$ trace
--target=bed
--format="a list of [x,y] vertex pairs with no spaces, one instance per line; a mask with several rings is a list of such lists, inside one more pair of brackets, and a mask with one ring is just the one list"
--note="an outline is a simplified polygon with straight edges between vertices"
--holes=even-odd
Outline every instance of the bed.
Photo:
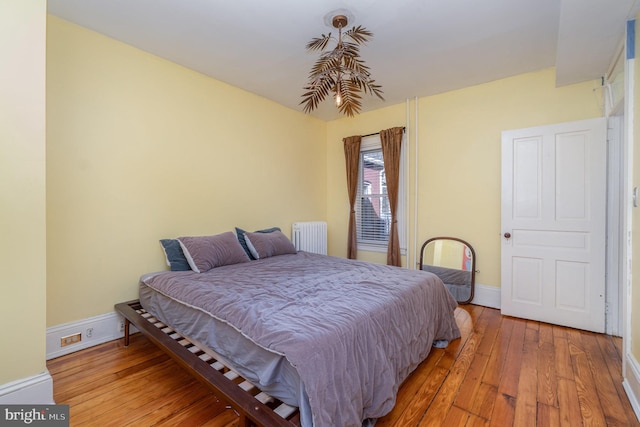
[[457,304],[440,280],[429,272],[399,268],[292,250],[270,252],[256,243],[258,259],[216,266],[204,271],[167,271],[142,275],[139,284],[139,303],[143,310],[182,335],[212,350],[225,365],[264,392],[287,405],[298,408],[299,423],[303,426],[368,426],[393,408],[399,386],[428,354],[434,342],[446,342],[460,337],[453,313]]

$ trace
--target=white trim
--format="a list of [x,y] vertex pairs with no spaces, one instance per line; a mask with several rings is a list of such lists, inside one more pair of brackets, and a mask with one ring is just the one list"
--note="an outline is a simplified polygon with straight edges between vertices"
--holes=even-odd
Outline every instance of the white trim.
[[419,210],[418,201],[419,179],[419,109],[418,98],[416,95],[414,98],[415,129],[414,140],[414,182],[413,197],[414,211],[413,234],[413,269],[419,269],[418,254],[419,249],[418,248],[419,243],[418,240],[418,233],[419,227],[418,222]]
[[0,386],[0,404],[55,404],[53,396],[53,383],[52,378],[48,371],[36,375],[1,385]]
[[[623,218],[623,237],[622,248],[623,266],[621,279],[623,284],[623,291],[621,295],[623,312],[622,321],[623,354],[631,353],[631,337],[632,329],[631,324],[632,302],[631,294],[632,290],[632,265],[633,227],[632,220],[633,206],[631,198],[633,185],[634,119],[635,103],[634,99],[635,85],[635,59],[627,59],[625,63],[625,93],[624,97],[625,107],[625,118],[624,125],[625,129],[623,158],[626,159],[625,168],[623,174],[623,190],[622,194]],[[629,374],[627,370],[627,363],[623,363],[622,377],[626,379]]]
[[501,289],[498,287],[475,283],[474,297],[471,303],[477,305],[498,309],[500,309],[501,305]]
[[[46,356],[47,360],[97,345],[123,337],[123,317],[115,312],[105,314],[51,327],[47,329],[46,338]],[[77,343],[62,347],[60,338],[77,333],[81,333],[81,341]],[[137,331],[132,325],[131,332]]]
[[[640,365],[633,355],[631,346],[632,336],[631,314],[632,310],[632,263],[633,231],[632,216],[634,207],[631,198],[633,183],[633,168],[635,104],[635,59],[626,59],[625,64],[625,123],[624,150],[623,157],[626,161],[623,179],[623,234],[622,256],[624,261],[622,272],[623,291],[622,296],[623,322],[622,326],[623,340],[623,357],[622,366],[623,386],[636,416],[640,421]],[[625,33],[626,38],[630,37]]]
[[607,197],[607,211],[606,278],[605,295],[606,299],[605,318],[605,333],[611,335],[622,336],[622,314],[624,285],[621,279],[624,262],[621,254],[624,253],[623,209],[624,177],[624,107],[623,103],[619,103],[607,118]]
[[627,353],[623,365],[625,366],[626,376],[623,381],[623,386],[629,399],[631,405],[639,422],[640,420],[640,365],[632,354]]

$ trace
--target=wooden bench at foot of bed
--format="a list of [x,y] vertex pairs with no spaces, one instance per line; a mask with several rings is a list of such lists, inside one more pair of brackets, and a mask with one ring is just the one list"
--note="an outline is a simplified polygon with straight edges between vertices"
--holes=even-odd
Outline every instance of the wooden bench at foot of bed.
[[227,402],[240,416],[240,426],[288,427],[299,426],[299,414],[297,408],[288,405],[266,394],[219,361],[213,351],[183,336],[145,311],[137,300],[116,304],[115,309],[125,318],[124,339],[125,346],[128,346],[130,334],[129,327],[131,323],[144,335],[197,378],[212,389],[217,397]]

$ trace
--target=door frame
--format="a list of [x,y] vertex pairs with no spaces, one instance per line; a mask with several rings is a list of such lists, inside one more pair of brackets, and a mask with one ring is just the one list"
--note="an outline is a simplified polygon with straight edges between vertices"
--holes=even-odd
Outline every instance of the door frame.
[[[629,57],[627,49],[630,33],[625,35],[602,81],[602,108],[607,121],[607,242],[606,309],[605,316],[606,324],[605,333],[623,337],[623,346],[629,339],[628,332],[630,328],[629,319],[628,297],[631,287],[631,220],[633,205],[632,201],[633,185],[632,177],[633,163],[633,128],[634,88],[634,59]],[[624,76],[622,92],[614,90],[613,86],[620,83],[618,77],[621,72]]]
[[606,258],[605,334],[623,336],[624,289],[624,267],[625,263],[624,236],[624,228],[625,178],[626,174],[624,161],[625,141],[625,108],[621,101],[607,117],[607,181]]
[[[634,209],[632,201],[633,183],[634,122],[635,64],[635,57],[627,57],[624,64],[625,80],[625,86],[623,103],[625,111],[624,118],[624,141],[622,145],[622,154],[624,161],[623,181],[621,185],[622,195],[622,211],[621,245],[623,264],[621,275],[621,304],[622,308],[621,319],[623,353],[622,358],[622,375],[624,379],[625,389],[631,398],[633,394],[627,387],[629,383],[629,377],[633,378],[633,373],[629,371],[629,354],[631,354],[631,307],[632,271],[632,210]],[[628,24],[626,36],[628,44],[630,35]],[[631,33],[635,38],[635,32]]]

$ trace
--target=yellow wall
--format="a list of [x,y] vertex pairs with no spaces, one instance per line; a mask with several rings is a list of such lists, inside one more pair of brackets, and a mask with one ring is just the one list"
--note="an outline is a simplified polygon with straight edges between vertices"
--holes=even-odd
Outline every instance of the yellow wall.
[[47,229],[48,270],[47,325],[52,326],[113,311],[114,303],[137,298],[137,279],[143,273],[166,268],[158,238],[212,234],[233,230],[234,225],[249,229],[279,226],[289,235],[292,221],[324,220],[327,192],[325,123],[62,20],[49,15],[47,35]]
[[423,253],[423,263],[427,263],[436,265],[442,267],[461,270],[470,270],[470,268],[466,268],[467,264],[465,263],[466,247],[463,243],[455,241],[448,241],[435,241],[426,246]]
[[0,385],[45,372],[46,285],[45,174],[45,87],[46,3],[39,0],[5,0],[0,2],[0,55],[2,62],[0,69],[0,237],[0,269],[2,276],[0,287],[0,323],[4,325],[0,355]]
[[[471,87],[418,99],[418,180],[417,197],[418,205],[417,248],[428,238],[442,235],[462,238],[470,243],[476,251],[480,273],[476,278],[478,283],[495,286],[500,286],[501,131],[602,116],[594,90],[598,82],[588,82],[559,88],[555,88],[555,69],[546,69]],[[346,254],[347,203],[344,157],[341,139],[346,136],[374,132],[388,127],[405,125],[407,107],[402,104],[347,119],[330,122],[327,127],[328,179],[328,217],[333,231],[330,236],[330,252],[341,256]],[[415,173],[414,124],[415,107],[413,100],[409,105],[408,142],[411,146],[408,164],[410,169],[409,192],[412,198],[415,193],[413,173]],[[413,237],[413,204],[410,200],[409,238]],[[362,253],[358,256],[364,259],[385,260],[377,255]],[[410,264],[413,259],[411,251],[407,257]],[[409,251],[415,247],[410,240]]]

